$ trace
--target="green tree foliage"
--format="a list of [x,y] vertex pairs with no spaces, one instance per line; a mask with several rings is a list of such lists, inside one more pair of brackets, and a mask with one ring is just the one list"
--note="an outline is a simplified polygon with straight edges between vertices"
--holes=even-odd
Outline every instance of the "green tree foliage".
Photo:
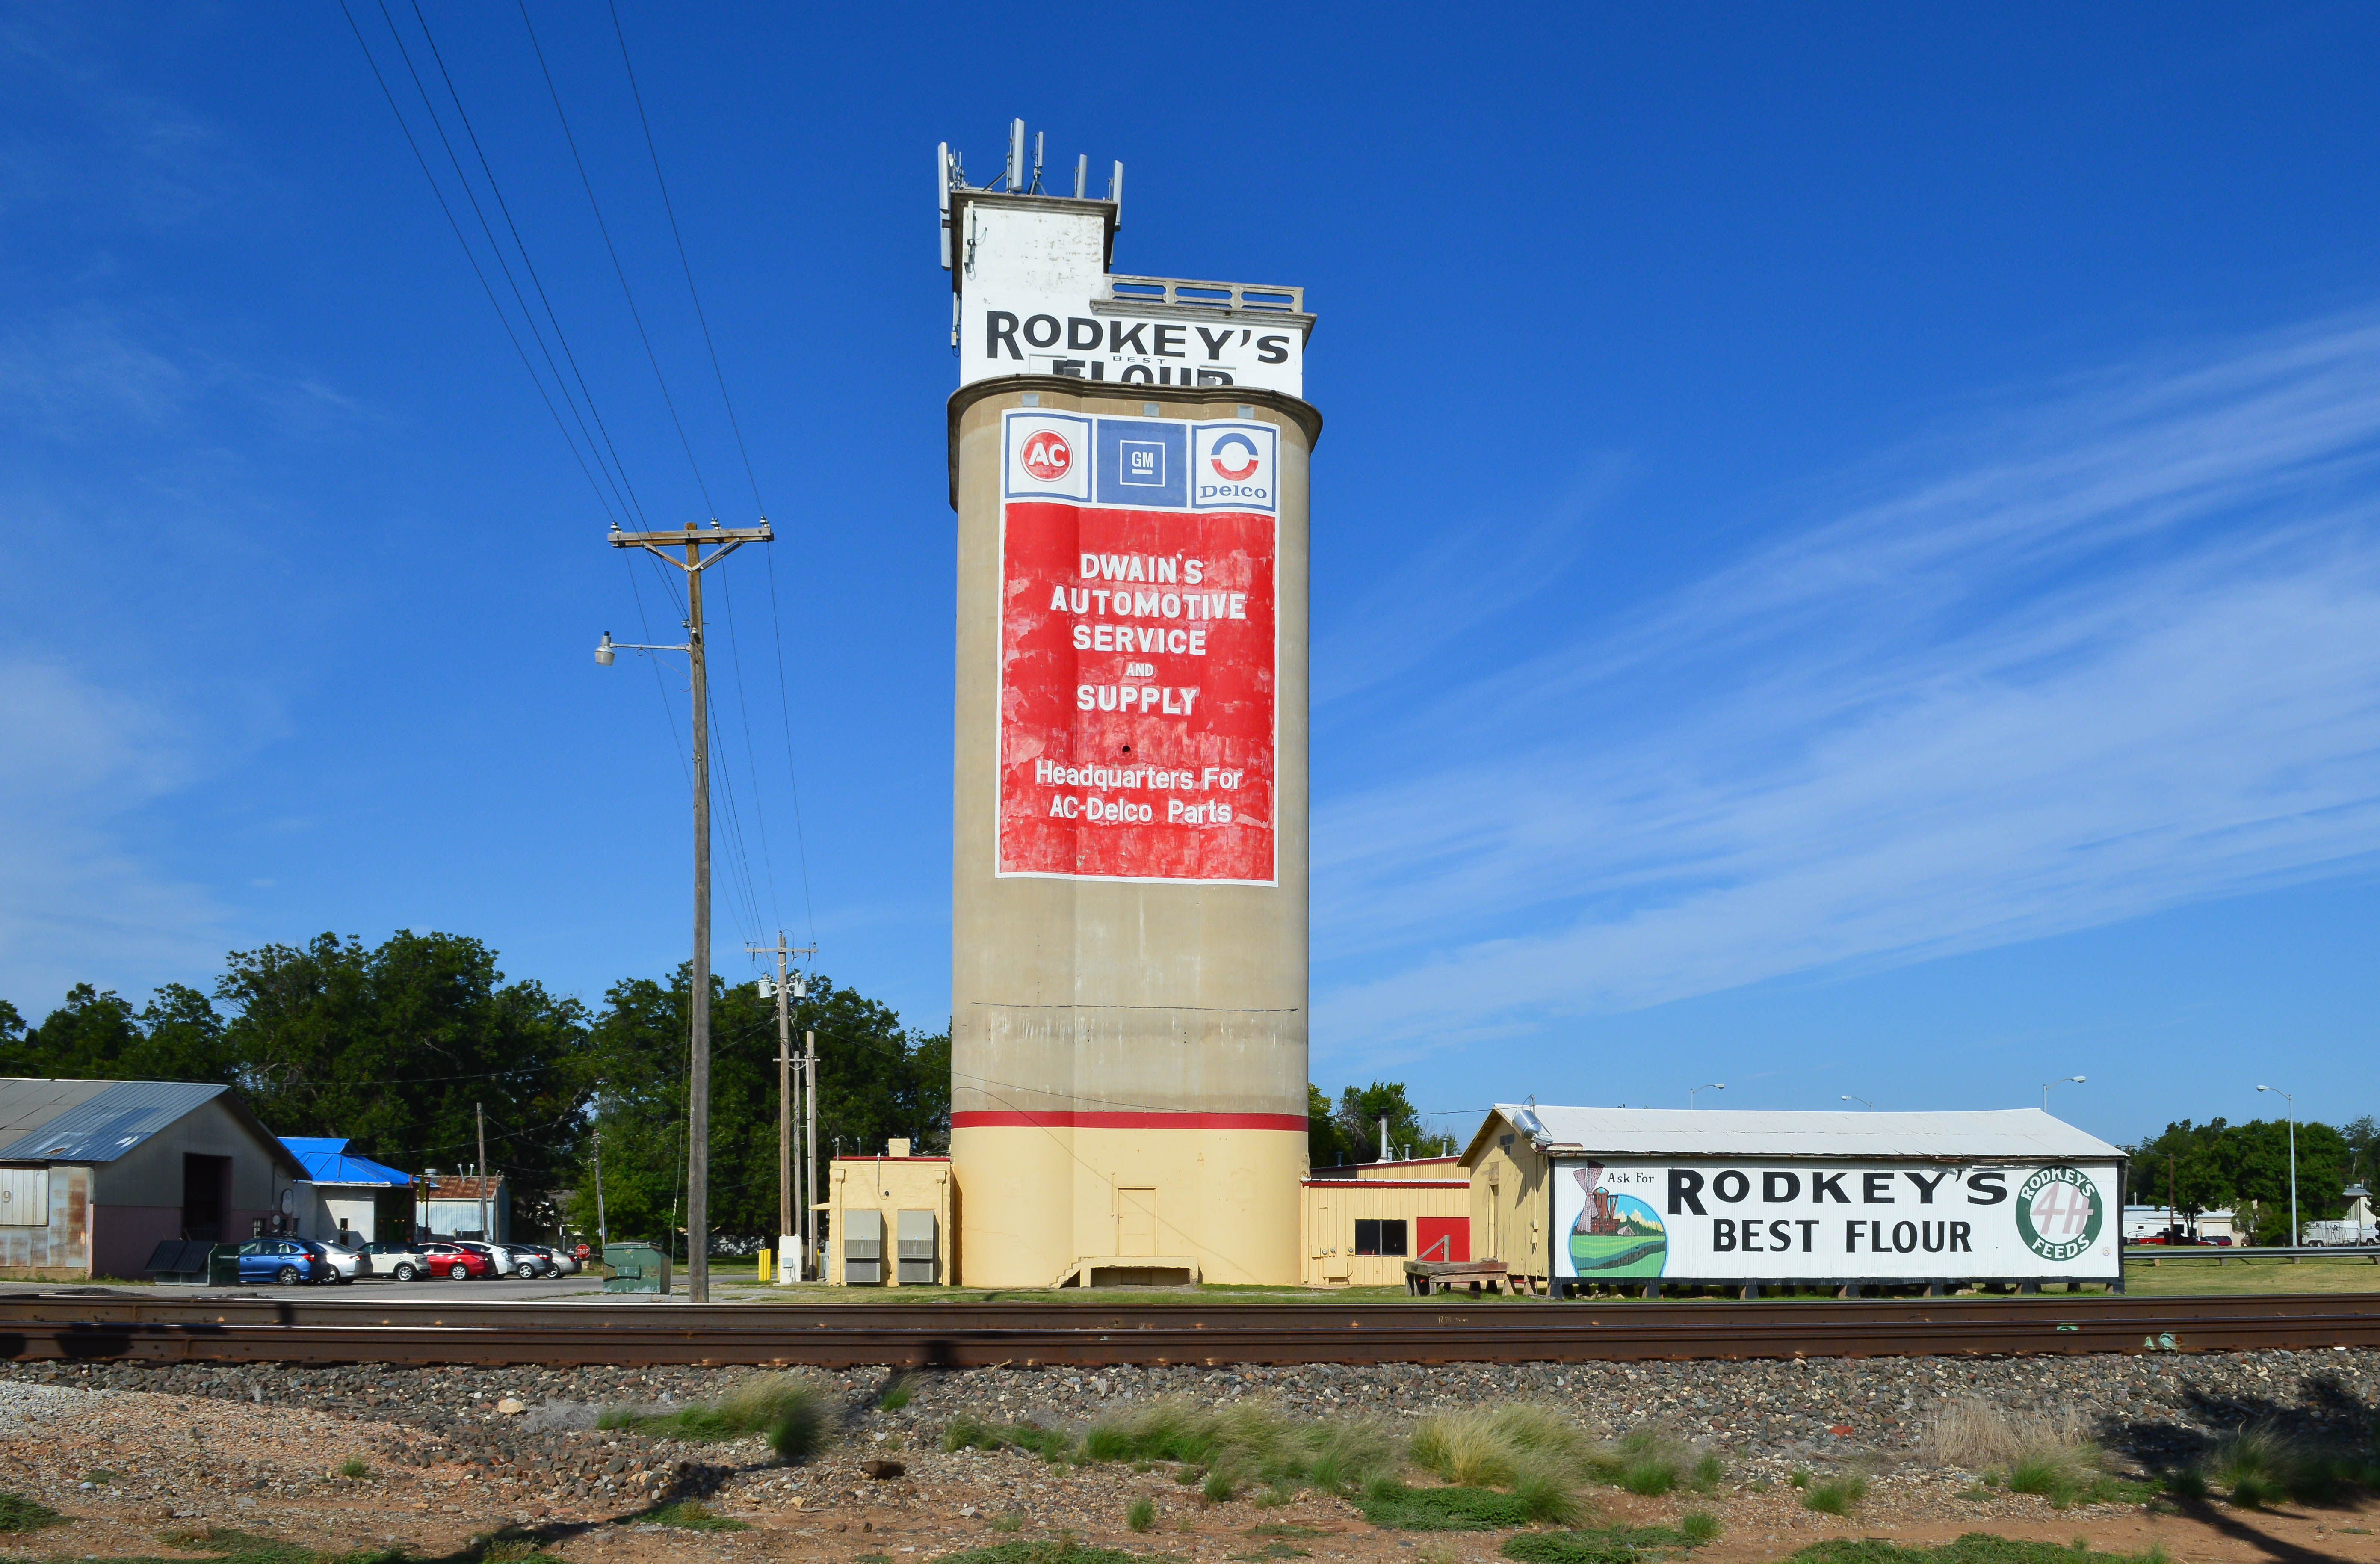
[[468,1168],[478,1155],[474,1106],[484,1108],[490,1170],[509,1176],[516,1219],[543,1226],[543,1198],[575,1175],[590,1085],[585,1010],[576,1000],[552,996],[535,981],[506,982],[492,949],[465,935],[398,932],[375,948],[325,933],[300,948],[278,945],[231,954],[216,996],[237,1013],[224,1032],[240,1085],[262,1119],[280,1134],[348,1136],[358,1153],[408,1170]]
[[[2286,1120],[2260,1120],[2236,1126],[2217,1118],[2202,1126],[2186,1120],[2170,1124],[2163,1133],[2131,1147],[2133,1198],[2144,1204],[2166,1204],[2171,1188],[2174,1201],[2186,1216],[2228,1205],[2245,1216],[2253,1202],[2256,1242],[2289,1242],[2289,1126]],[[2334,1219],[2344,1211],[2343,1190],[2355,1156],[2347,1136],[2331,1125],[2301,1121],[2295,1127],[2299,1211],[2301,1221]]]
[[1318,1168],[1349,1166],[1353,1161],[1345,1132],[1339,1123],[1333,1105],[1318,1087],[1309,1081],[1309,1167]]
[[139,1011],[116,994],[82,984],[71,987],[62,1005],[36,1026],[26,1029],[11,1006],[0,1020],[0,1074],[29,1077],[110,1080],[153,1079],[233,1082],[235,1062],[225,1039],[223,1022],[205,996],[182,984],[166,984]]
[[[641,978],[613,986],[590,1031],[588,1056],[600,1084],[595,1108],[602,1132],[602,1204],[611,1235],[682,1239],[690,970],[682,964],[667,986]],[[942,1153],[948,1147],[950,1057],[948,1034],[907,1032],[892,1010],[819,975],[792,1011],[795,1050],[806,1029],[817,1032],[819,1057],[819,1133],[827,1154],[880,1152],[892,1138],[908,1138],[917,1153]],[[778,1040],[774,1001],[759,998],[749,984],[731,988],[712,974],[710,1224],[720,1242],[737,1249],[760,1244],[778,1230]],[[597,1208],[592,1156],[583,1160],[572,1207],[573,1225],[591,1231]]]
[[1385,1117],[1389,1122],[1388,1134],[1391,1157],[1448,1155],[1459,1149],[1451,1136],[1429,1131],[1408,1099],[1404,1083],[1375,1081],[1367,1087],[1348,1086],[1342,1091],[1335,1118],[1347,1163],[1363,1163],[1379,1160],[1380,1120]]

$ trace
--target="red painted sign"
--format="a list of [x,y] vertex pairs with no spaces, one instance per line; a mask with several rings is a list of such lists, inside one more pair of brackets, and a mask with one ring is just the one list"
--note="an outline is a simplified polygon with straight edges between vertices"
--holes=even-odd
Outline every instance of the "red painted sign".
[[[1269,884],[1275,880],[1276,519],[1257,511],[1127,508],[1039,499],[1010,499],[1002,516],[997,870],[1000,874]],[[1235,448],[1221,453],[1227,465],[1248,460]]]

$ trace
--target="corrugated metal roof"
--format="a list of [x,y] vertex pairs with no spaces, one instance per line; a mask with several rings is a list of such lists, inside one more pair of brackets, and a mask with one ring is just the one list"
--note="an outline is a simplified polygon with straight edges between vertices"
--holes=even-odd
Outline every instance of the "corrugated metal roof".
[[118,1082],[72,1079],[41,1079],[0,1078],[0,1143],[11,1142],[52,1121],[70,1108],[81,1105]]
[[320,1183],[407,1186],[412,1181],[411,1175],[345,1151],[349,1142],[347,1138],[283,1136],[280,1141],[304,1167],[309,1179]]
[[113,1161],[150,1136],[230,1089],[221,1084],[137,1081],[106,1082],[8,1082],[12,1085],[99,1086],[99,1090],[81,1098],[0,1148],[0,1160]]
[[2032,1158],[2106,1161],[2124,1158],[2123,1151],[2038,1109],[1931,1112],[1692,1110],[1547,1106],[1498,1104],[1495,1112],[1540,1142],[1560,1150],[1593,1155],[1658,1156],[1897,1158]]

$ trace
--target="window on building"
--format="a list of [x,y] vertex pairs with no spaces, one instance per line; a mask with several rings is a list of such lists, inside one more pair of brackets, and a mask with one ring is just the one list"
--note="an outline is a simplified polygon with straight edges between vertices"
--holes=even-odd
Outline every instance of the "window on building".
[[1402,1257],[1407,1254],[1407,1223],[1402,1220],[1358,1219],[1355,1223],[1355,1235],[1353,1252],[1359,1255],[1379,1255]]

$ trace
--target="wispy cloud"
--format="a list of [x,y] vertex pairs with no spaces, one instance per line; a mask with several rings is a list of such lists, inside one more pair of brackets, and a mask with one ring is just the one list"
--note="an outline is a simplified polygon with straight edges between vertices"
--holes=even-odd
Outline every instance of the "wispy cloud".
[[2380,320],[2358,316],[2184,362],[2070,383],[2033,407],[1837,480],[1842,495],[1810,521],[1626,622],[1449,690],[1417,718],[1444,764],[1317,810],[1317,957],[1348,974],[1393,964],[1399,975],[1322,984],[1317,1031],[1328,1052],[1390,1057],[1411,1038],[1511,1034],[1570,1016],[1655,1004],[1811,969],[1909,960],[2094,926],[2175,905],[2373,866],[2380,851],[2380,508],[2364,496],[2380,461]]
[[162,971],[197,970],[222,949],[225,912],[206,891],[160,868],[153,856],[128,844],[124,820],[186,782],[193,738],[165,708],[139,698],[106,690],[55,663],[0,656],[0,806],[10,825],[0,836],[0,994],[36,1015],[75,982],[137,951],[143,965]]

